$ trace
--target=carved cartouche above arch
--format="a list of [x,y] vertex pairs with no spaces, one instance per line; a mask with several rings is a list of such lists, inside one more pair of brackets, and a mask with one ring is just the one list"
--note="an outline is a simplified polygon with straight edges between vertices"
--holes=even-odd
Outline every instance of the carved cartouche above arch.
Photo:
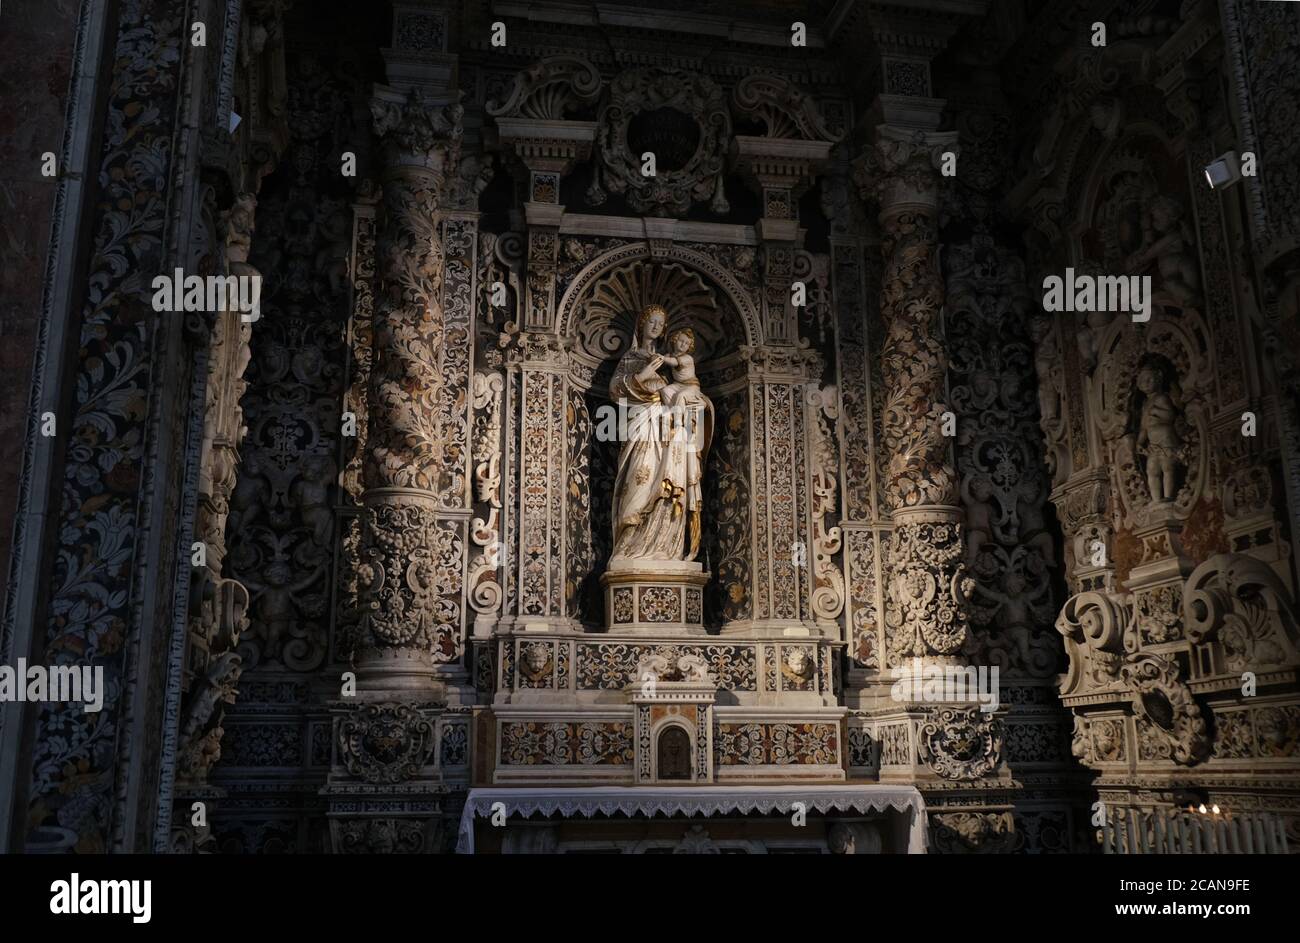
[[[623,71],[610,85],[608,96],[599,113],[596,137],[597,164],[595,177],[587,193],[588,202],[597,206],[606,200],[606,191],[624,195],[633,212],[664,216],[683,215],[696,203],[708,200],[713,212],[724,213],[729,209],[723,186],[726,155],[731,142],[731,120],[722,89],[705,76],[679,69],[656,67]],[[645,173],[645,154],[654,154],[654,174]]]
[[[706,322],[701,315],[730,308],[737,312],[745,337],[736,341],[752,347],[763,344],[763,335],[753,298],[725,268],[705,254],[675,245],[653,253],[646,242],[623,245],[591,260],[573,280],[558,303],[556,324],[560,337],[576,339],[571,351],[571,360],[586,368],[576,372],[589,378],[604,361],[617,357],[628,341],[629,315],[619,308],[649,300],[664,305],[672,321],[680,317],[705,328],[698,339],[706,343],[720,341],[719,330],[709,330],[715,323],[720,331],[720,316]],[[713,286],[723,294],[719,299]]]

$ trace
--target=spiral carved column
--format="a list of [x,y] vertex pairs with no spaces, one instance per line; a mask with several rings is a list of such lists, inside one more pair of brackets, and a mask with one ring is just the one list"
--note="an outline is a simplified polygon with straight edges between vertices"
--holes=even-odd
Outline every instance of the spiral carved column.
[[945,435],[945,379],[947,360],[940,319],[944,298],[936,219],[940,160],[945,151],[956,151],[956,134],[901,130],[887,126],[878,129],[876,146],[867,163],[868,185],[879,205],[885,265],[881,307],[886,329],[882,358],[884,390],[883,437],[889,457],[885,499],[894,523],[888,566],[886,636],[889,665],[906,669],[914,658],[929,663],[957,663],[969,630],[964,598],[970,582],[964,573],[958,485],[949,435]]
[[442,383],[440,362],[444,339],[441,297],[443,259],[436,223],[442,186],[459,157],[461,106],[433,106],[414,91],[404,101],[391,95],[372,101],[376,132],[383,138],[383,201],[378,243],[378,287],[373,326],[373,360],[369,386],[369,423],[363,470],[364,483],[361,563],[359,573],[361,615],[355,656],[359,697],[385,696],[420,699],[440,694],[433,655],[440,616],[436,512],[442,452],[438,405]]

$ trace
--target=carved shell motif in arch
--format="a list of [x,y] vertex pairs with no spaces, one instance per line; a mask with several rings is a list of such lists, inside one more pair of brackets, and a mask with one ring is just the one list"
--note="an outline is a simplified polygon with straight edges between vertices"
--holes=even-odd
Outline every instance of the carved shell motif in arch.
[[1191,311],[1174,318],[1155,311],[1149,324],[1137,324],[1120,314],[1105,331],[1098,358],[1095,413],[1101,435],[1109,449],[1113,479],[1129,523],[1139,522],[1140,515],[1154,502],[1144,470],[1144,451],[1139,442],[1142,410],[1146,395],[1138,388],[1140,373],[1149,366],[1156,372],[1161,391],[1169,396],[1175,414],[1175,431],[1181,443],[1176,460],[1182,471],[1172,503],[1178,512],[1188,514],[1206,488],[1210,469],[1205,405],[1212,390],[1208,334],[1200,317]]
[[699,274],[677,263],[660,264],[639,261],[610,271],[594,284],[586,301],[580,304],[581,316],[576,326],[577,341],[572,355],[596,369],[602,363],[616,361],[629,346],[639,313],[649,304],[659,304],[668,311],[669,321],[665,336],[680,327],[690,326],[695,333],[696,345],[694,355],[698,364],[709,360],[723,340],[715,293]]
[[803,92],[786,79],[772,75],[757,74],[744,77],[733,88],[732,101],[734,110],[739,117],[760,121],[766,128],[766,137],[774,138],[837,142],[844,135],[829,128],[819,110],[813,97]]
[[546,120],[563,120],[566,113],[594,103],[600,96],[602,85],[600,73],[590,62],[575,56],[554,56],[539,60],[517,74],[509,96],[505,102],[489,101],[486,106],[488,114],[497,117],[515,117]]

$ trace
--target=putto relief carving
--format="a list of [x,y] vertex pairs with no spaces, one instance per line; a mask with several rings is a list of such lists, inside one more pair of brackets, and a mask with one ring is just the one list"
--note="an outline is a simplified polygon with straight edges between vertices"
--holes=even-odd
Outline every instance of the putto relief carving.
[[1213,380],[1207,359],[1208,339],[1197,317],[1189,316],[1178,322],[1160,319],[1145,327],[1116,324],[1106,331],[1099,358],[1094,389],[1098,425],[1107,453],[1113,493],[1121,500],[1121,519],[1128,527],[1143,523],[1155,509],[1171,508],[1175,514],[1185,518],[1205,492],[1210,471],[1206,413],[1209,406]]
[[975,583],[969,606],[974,629],[965,650],[976,662],[993,661],[1003,669],[1044,678],[1056,672],[1060,641],[1051,629],[1057,611],[1050,575],[1058,559],[1045,511],[1050,489],[1037,445],[1031,341],[1023,328],[1033,306],[1026,289],[1024,263],[1012,252],[996,245],[990,236],[978,232],[970,242],[952,246],[947,255],[948,302],[945,323],[949,349],[949,396],[958,417],[956,455],[965,521],[966,561]]
[[1094,217],[1094,224],[1101,241],[1101,262],[1108,275],[1153,275],[1156,290],[1153,302],[1181,308],[1200,306],[1200,269],[1195,239],[1185,206],[1180,199],[1163,191],[1145,149],[1129,143],[1109,158],[1103,171],[1102,191]]
[[722,214],[729,210],[724,189],[725,161],[731,138],[731,122],[723,91],[707,77],[680,69],[656,67],[623,71],[610,85],[607,97],[599,113],[596,140],[597,163],[587,198],[594,206],[604,202],[608,193],[623,195],[632,211],[659,216],[685,215],[695,203],[708,201],[711,211]]

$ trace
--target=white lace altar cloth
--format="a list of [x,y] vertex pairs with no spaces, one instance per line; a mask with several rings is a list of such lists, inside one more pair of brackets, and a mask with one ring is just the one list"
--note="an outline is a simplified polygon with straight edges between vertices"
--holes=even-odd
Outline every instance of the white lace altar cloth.
[[475,817],[490,818],[494,803],[504,803],[507,816],[526,818],[537,813],[549,815],[559,814],[567,818],[617,814],[646,816],[671,815],[703,816],[736,814],[791,814],[795,802],[802,802],[807,813],[852,812],[863,814],[890,810],[911,815],[908,824],[908,854],[926,853],[926,821],[924,799],[911,785],[864,785],[786,786],[732,786],[660,787],[656,786],[528,787],[473,788],[469,792],[459,825],[457,853],[473,854]]

